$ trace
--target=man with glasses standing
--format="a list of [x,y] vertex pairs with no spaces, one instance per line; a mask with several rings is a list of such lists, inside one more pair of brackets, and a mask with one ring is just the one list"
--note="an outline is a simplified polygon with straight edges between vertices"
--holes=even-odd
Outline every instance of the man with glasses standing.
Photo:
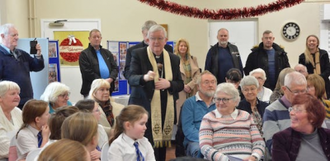
[[132,87],[132,91],[130,96],[129,103],[142,106],[150,113],[150,118],[147,124],[147,130],[145,131],[145,135],[154,147],[155,157],[157,161],[165,161],[166,153],[166,147],[170,147],[175,116],[175,98],[177,98],[178,94],[184,87],[179,66],[180,62],[180,58],[172,53],[168,52],[164,49],[167,39],[167,34],[164,28],[159,25],[154,25],[149,30],[147,36],[148,47],[137,49],[133,52],[130,71],[131,75],[128,79],[129,83]]
[[259,45],[254,47],[248,57],[245,66],[244,71],[247,75],[248,74],[253,70],[258,68],[262,68],[266,73],[267,80],[265,81],[264,86],[272,90],[274,90],[278,76],[282,69],[283,69],[290,66],[288,59],[287,54],[282,47],[281,47],[275,43],[274,42],[275,37],[273,35],[272,31],[268,30],[266,30],[263,34],[262,41]]
[[189,97],[184,103],[182,109],[181,116],[182,128],[184,135],[184,140],[183,144],[187,155],[196,158],[201,158],[202,156],[200,151],[199,142],[199,131],[201,122],[205,114],[212,111],[216,109],[213,99],[215,92],[217,84],[216,78],[213,74],[206,70],[206,71],[202,72],[200,76],[198,76],[196,82],[198,90],[195,96]]
[[286,75],[284,81],[284,86],[281,87],[283,91],[284,95],[280,98],[268,106],[266,107],[263,118],[264,120],[263,128],[262,129],[268,150],[271,152],[272,144],[272,138],[274,134],[287,128],[290,127],[291,123],[290,118],[290,114],[288,110],[291,106],[292,100],[293,102],[294,97],[296,97],[307,92],[307,81],[304,75],[298,72],[291,72]]
[[44,60],[41,54],[41,47],[38,43],[36,46],[37,52],[33,57],[25,51],[16,48],[19,37],[18,31],[14,25],[10,24],[5,24],[0,27],[1,44],[0,45],[0,80],[7,80],[12,81],[18,84],[20,88],[20,102],[18,107],[22,109],[24,104],[29,100],[33,98],[33,90],[30,78],[30,72],[32,71],[36,72],[41,71],[44,67]]

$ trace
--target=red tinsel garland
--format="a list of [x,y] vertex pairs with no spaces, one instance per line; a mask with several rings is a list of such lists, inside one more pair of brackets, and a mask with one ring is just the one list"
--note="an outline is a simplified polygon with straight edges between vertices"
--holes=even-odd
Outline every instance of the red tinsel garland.
[[195,7],[185,6],[187,5],[182,5],[172,2],[164,0],[137,0],[143,3],[145,3],[153,7],[156,7],[161,10],[172,13],[185,16],[199,18],[201,19],[226,20],[252,17],[262,15],[267,13],[270,12],[278,11],[282,9],[291,7],[295,5],[299,4],[305,0],[278,0],[274,2],[270,3],[266,5],[259,5],[256,7],[251,7],[224,9],[220,9],[216,10],[204,8],[202,10]]

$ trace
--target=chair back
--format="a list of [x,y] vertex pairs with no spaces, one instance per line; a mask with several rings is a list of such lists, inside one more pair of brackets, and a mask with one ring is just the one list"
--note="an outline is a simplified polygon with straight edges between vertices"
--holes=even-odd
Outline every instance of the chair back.
[[101,160],[108,160],[108,156],[109,144],[107,141],[102,147],[101,152]]
[[35,161],[36,159],[39,155],[42,149],[40,148],[36,148],[38,149],[35,149],[29,152],[26,158],[26,161]]

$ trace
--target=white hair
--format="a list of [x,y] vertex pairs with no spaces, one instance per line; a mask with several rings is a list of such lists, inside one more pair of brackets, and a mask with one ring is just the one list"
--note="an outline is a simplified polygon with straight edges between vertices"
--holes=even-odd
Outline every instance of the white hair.
[[0,84],[0,97],[4,96],[9,90],[16,90],[20,91],[20,88],[17,83],[10,81],[1,81]]
[[235,86],[231,83],[220,83],[217,87],[215,94],[216,95],[221,92],[231,96],[232,98],[233,96],[233,100],[238,103],[240,100],[239,92],[238,91]]
[[294,71],[292,72],[291,72],[285,75],[284,81],[284,85],[290,87],[291,89],[291,84],[293,84],[293,83],[297,85],[307,85],[307,81],[305,76],[302,74],[298,72]]
[[266,74],[264,70],[260,68],[259,68],[252,70],[249,74],[249,75],[253,75],[255,73],[261,73],[263,75],[262,78],[264,81],[267,79]]
[[150,33],[153,33],[157,31],[162,31],[164,34],[165,38],[167,38],[167,33],[165,29],[165,28],[160,25],[156,24],[158,25],[153,25],[149,30],[147,36],[147,38],[150,38]]
[[69,92],[70,90],[70,88],[64,84],[59,82],[51,82],[46,88],[44,92],[41,96],[40,99],[50,103],[55,103],[57,100],[59,95],[64,94],[62,93]]

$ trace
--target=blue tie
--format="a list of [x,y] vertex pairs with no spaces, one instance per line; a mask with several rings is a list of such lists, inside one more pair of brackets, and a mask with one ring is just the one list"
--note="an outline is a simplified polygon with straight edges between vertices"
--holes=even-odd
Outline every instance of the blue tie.
[[134,145],[136,149],[137,159],[137,161],[144,161],[144,158],[141,152],[141,150],[140,152],[138,145],[139,147],[138,142],[135,142]]
[[43,140],[41,131],[37,134],[38,140],[38,147],[39,149],[41,145]]

